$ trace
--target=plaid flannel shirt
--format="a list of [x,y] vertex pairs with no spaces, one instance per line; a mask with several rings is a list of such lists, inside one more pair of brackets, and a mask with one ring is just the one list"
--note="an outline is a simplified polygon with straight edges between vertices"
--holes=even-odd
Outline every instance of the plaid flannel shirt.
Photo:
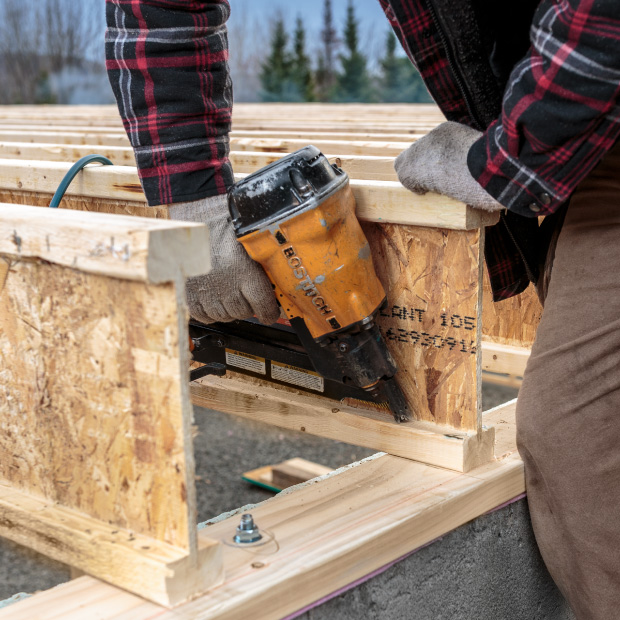
[[[485,126],[483,135],[471,148],[468,159],[469,171],[491,195],[513,213],[530,218],[554,213],[615,143],[620,134],[620,4],[615,0],[544,0],[538,5],[530,30],[530,49],[511,71],[504,93],[501,114]],[[435,100],[449,120],[476,126],[449,56],[453,51],[445,48],[445,35],[439,30],[430,0],[379,0],[405,50],[416,65]],[[524,291],[532,277],[513,242],[505,219],[499,225],[487,230],[486,258],[495,300],[503,299]],[[505,24],[507,36],[513,24]]]
[[[525,56],[514,68],[506,86],[501,114],[483,125],[483,135],[470,151],[468,162],[471,173],[489,193],[513,213],[529,218],[554,213],[620,136],[618,93],[620,86],[620,7],[615,0],[543,0],[536,11],[530,33],[531,47]],[[138,169],[149,205],[195,200],[225,192],[234,180],[228,158],[232,92],[227,66],[228,51],[225,23],[230,11],[228,0],[106,0],[108,29],[106,37],[107,69],[127,132],[135,150]],[[433,16],[432,0],[379,0],[401,43],[417,67],[447,119],[477,126],[450,58],[445,38]],[[495,299],[507,298],[524,290],[532,279],[503,217],[501,224],[487,230],[487,262]]]
[[192,201],[226,192],[233,183],[233,172],[228,158],[232,105],[232,86],[228,70],[228,43],[225,23],[230,13],[228,0],[106,0],[106,63],[108,74],[128,136],[134,149],[139,174],[149,206]]

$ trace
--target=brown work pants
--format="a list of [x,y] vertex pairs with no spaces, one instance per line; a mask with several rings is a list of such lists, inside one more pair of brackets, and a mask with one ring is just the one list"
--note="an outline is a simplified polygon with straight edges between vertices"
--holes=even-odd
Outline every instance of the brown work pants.
[[524,378],[517,405],[517,437],[519,451],[525,464],[526,482],[531,517],[538,544],[549,571],[580,620],[620,620],[620,143],[617,144],[573,194],[558,240],[542,318]]

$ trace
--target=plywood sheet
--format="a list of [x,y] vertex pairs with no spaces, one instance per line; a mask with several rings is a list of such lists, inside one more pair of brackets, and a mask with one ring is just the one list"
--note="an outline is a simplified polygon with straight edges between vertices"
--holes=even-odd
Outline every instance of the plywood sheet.
[[193,461],[189,437],[189,420],[183,420],[188,361],[180,340],[183,324],[178,317],[179,297],[173,283],[156,286],[84,273],[47,263],[24,259],[10,263],[0,294],[0,479],[13,487],[88,513],[93,517],[186,549],[194,538]]
[[536,331],[542,315],[542,307],[538,299],[535,288],[532,284],[520,295],[498,302],[493,302],[489,279],[485,269],[484,284],[483,335],[485,340],[500,344],[520,347],[531,348],[535,339]]
[[399,368],[400,383],[418,419],[470,430],[479,429],[480,389],[478,377],[480,342],[482,239],[479,231],[453,231],[407,226],[363,223],[363,227],[371,245],[375,266],[388,294],[388,303],[378,322]]

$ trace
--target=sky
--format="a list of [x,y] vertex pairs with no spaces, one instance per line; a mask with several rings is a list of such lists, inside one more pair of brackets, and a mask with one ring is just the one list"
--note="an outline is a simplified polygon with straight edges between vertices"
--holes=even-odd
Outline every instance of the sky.
[[[231,21],[246,18],[250,15],[254,17],[273,13],[278,10],[282,11],[283,15],[294,19],[299,15],[305,20],[308,30],[320,31],[322,24],[324,0],[229,0],[231,8]],[[382,30],[387,30],[388,23],[382,11],[378,0],[353,0],[357,15],[361,22],[363,29],[380,26]],[[341,29],[345,19],[347,0],[332,0],[332,8],[336,27]]]
[[[291,30],[297,16],[301,16],[305,22],[308,35],[308,50],[312,53],[320,44],[320,32],[322,27],[324,0],[229,0],[231,8],[231,16],[229,22],[229,26],[242,23],[267,23],[270,17],[280,12]],[[357,17],[360,23],[360,39],[363,49],[373,58],[381,55],[384,48],[386,34],[390,27],[388,22],[381,8],[378,0],[353,0]],[[332,0],[332,6],[334,25],[338,32],[342,33],[346,17],[347,0]]]

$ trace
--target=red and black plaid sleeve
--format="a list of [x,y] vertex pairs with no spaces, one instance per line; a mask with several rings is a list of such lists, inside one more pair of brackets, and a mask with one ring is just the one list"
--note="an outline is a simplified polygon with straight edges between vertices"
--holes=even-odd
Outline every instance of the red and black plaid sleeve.
[[539,6],[531,31],[531,48],[526,57],[514,68],[504,97],[501,117],[489,127],[482,138],[471,149],[468,161],[471,173],[487,191],[511,211],[529,217],[554,213],[620,137],[620,4],[615,0],[546,0]]
[[228,69],[228,46],[226,24],[230,11],[228,0],[106,0],[106,62],[109,77],[128,136],[134,149],[139,173],[149,205],[157,205],[196,200],[210,196],[225,193],[233,182],[232,168],[228,158],[232,103],[232,86]]
[[[541,0],[533,17],[530,32],[530,49],[512,70],[504,92],[501,113],[494,113],[483,136],[470,150],[468,161],[470,172],[490,194],[509,209],[499,224],[486,230],[486,258],[495,300],[503,299],[522,292],[534,278],[514,240],[516,230],[522,243],[534,244],[537,233],[536,216],[553,214],[620,137],[620,4],[615,0]],[[417,65],[432,95],[448,119],[467,124],[473,121],[449,58],[449,41],[438,29],[431,0],[379,0],[406,52]],[[503,26],[509,36],[514,25],[506,22]]]

